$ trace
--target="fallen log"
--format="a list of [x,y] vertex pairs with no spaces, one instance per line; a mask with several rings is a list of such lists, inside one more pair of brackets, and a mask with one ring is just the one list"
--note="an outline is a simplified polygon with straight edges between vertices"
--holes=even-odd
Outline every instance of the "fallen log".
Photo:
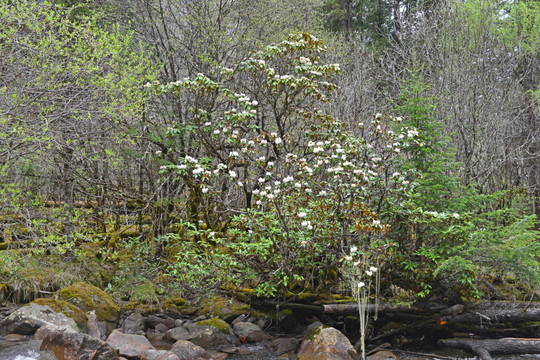
[[440,344],[448,347],[455,348],[475,353],[483,360],[492,360],[491,354],[515,355],[520,354],[540,354],[540,339],[518,338],[486,339],[487,340],[465,339],[459,339],[446,339],[438,341]]
[[[428,303],[400,304],[384,303],[377,306],[373,304],[367,304],[366,310],[370,313],[375,313],[376,309],[380,313],[400,313],[421,314],[423,315],[436,313],[448,308],[446,305],[435,303]],[[322,305],[322,312],[326,314],[359,314],[359,306],[355,303],[347,303],[345,304],[330,304]]]
[[526,309],[522,308],[516,308],[514,309],[496,309],[474,310],[459,314],[442,316],[441,319],[449,323],[474,324],[480,324],[484,326],[488,326],[493,324],[508,323],[519,323],[540,321],[540,308],[530,308]]

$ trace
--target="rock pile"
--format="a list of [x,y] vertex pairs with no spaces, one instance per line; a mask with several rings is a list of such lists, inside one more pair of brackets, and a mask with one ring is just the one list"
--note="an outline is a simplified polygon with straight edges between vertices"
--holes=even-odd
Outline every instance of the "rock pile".
[[135,311],[122,318],[119,309],[105,292],[86,284],[76,284],[58,292],[54,298],[40,299],[18,309],[0,321],[0,337],[14,337],[16,333],[42,341],[40,350],[50,352],[59,360],[142,360],[249,359],[295,359],[326,359],[347,360],[358,359],[357,354],[347,338],[336,329],[315,323],[308,327],[302,336],[276,339],[259,326],[264,323],[248,316],[225,317],[229,322],[219,318],[202,316],[192,319],[187,319],[171,314],[159,314],[143,315]]

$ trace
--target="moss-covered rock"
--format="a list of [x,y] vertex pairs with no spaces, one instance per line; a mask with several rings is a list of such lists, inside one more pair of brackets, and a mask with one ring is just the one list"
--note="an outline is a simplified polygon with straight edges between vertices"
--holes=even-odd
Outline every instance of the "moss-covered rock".
[[344,335],[334,328],[322,326],[318,326],[308,331],[303,340],[299,351],[297,357],[298,360],[320,360],[324,359],[349,360],[358,359],[358,355],[348,339]]
[[186,300],[181,297],[175,296],[170,296],[165,299],[164,304],[173,304],[179,307],[185,306],[187,302],[186,301]]
[[85,313],[81,309],[74,305],[63,300],[58,299],[46,298],[40,298],[30,302],[40,305],[44,305],[48,306],[56,312],[60,312],[68,317],[73,319],[76,323],[79,328],[83,329],[86,325],[87,321],[87,317]]
[[122,304],[120,309],[124,312],[134,312],[139,313],[144,315],[156,313],[160,310],[159,309],[155,304],[147,304],[132,300],[130,301]]
[[78,307],[86,312],[94,311],[99,324],[104,322],[105,326],[104,333],[107,335],[115,328],[118,323],[120,312],[119,307],[115,305],[111,297],[106,293],[97,287],[84,283],[76,283],[55,293],[58,299],[64,300]]
[[210,319],[198,321],[196,324],[202,326],[211,326],[217,329],[222,333],[224,334],[231,335],[234,333],[228,323],[223,320],[219,318],[210,318]]
[[145,304],[154,304],[158,302],[158,297],[156,291],[156,286],[150,281],[147,280],[135,287],[132,292],[131,299],[132,301],[139,302]]
[[202,303],[201,313],[207,315],[214,317],[218,317],[227,321],[230,321],[237,317],[241,315],[250,313],[250,308],[248,304],[242,303],[235,299],[230,299],[223,297],[218,296],[214,296],[206,300]]

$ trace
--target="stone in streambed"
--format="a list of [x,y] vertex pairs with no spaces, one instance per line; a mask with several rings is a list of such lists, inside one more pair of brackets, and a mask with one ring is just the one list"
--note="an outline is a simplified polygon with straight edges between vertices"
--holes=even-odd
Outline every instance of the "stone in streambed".
[[174,328],[175,326],[175,319],[165,315],[149,315],[145,320],[145,325],[149,328],[155,328],[160,324],[167,327],[169,329]]
[[119,360],[118,355],[110,345],[100,340],[85,334],[61,331],[45,327],[40,330],[43,337],[40,349],[42,351],[49,351],[55,354],[57,360]]
[[155,349],[152,345],[147,338],[141,335],[129,334],[125,334],[115,329],[109,336],[107,340],[107,343],[118,352],[119,355],[124,356],[130,358],[140,358],[142,354],[146,351]]
[[146,318],[139,313],[131,313],[124,321],[122,327],[123,332],[126,334],[140,334],[138,335],[144,334],[145,326],[144,327]]
[[217,318],[211,318],[213,319],[203,320],[196,323],[189,323],[180,327],[171,329],[165,334],[164,339],[172,342],[173,341],[184,340],[189,341],[206,349],[218,348],[220,347],[234,345],[238,343],[238,339],[233,334],[232,330],[228,324],[222,320]]
[[367,357],[368,360],[398,360],[399,358],[393,353],[389,351],[385,350],[381,351],[379,351],[372,355]]
[[271,336],[262,331],[260,327],[252,323],[246,322],[238,322],[233,325],[233,329],[242,342],[243,341],[250,343],[262,342],[262,341],[271,339]]
[[297,350],[300,344],[300,339],[295,337],[290,338],[279,338],[274,340],[265,346],[277,356],[285,354]]
[[178,356],[171,351],[163,350],[147,350],[142,354],[141,359],[142,360],[179,360]]
[[32,303],[16,310],[0,322],[0,335],[5,335],[11,333],[15,333],[23,335],[32,335],[41,327],[45,325],[50,325],[56,328],[71,332],[79,332],[80,329],[74,319],[69,317],[62,313],[54,311],[49,305],[41,305],[34,303]]
[[182,340],[178,340],[172,345],[171,351],[177,356],[179,360],[209,359],[212,358],[207,351],[201,347],[189,341]]
[[318,326],[308,331],[302,342],[300,349],[297,356],[297,360],[354,360],[359,358],[354,348],[348,339],[340,332],[336,329],[331,327]]
[[114,303],[111,297],[106,293],[97,287],[84,283],[76,283],[55,293],[55,296],[72,304],[86,312],[95,311],[101,335],[108,335],[115,329],[118,323],[120,315],[120,309]]

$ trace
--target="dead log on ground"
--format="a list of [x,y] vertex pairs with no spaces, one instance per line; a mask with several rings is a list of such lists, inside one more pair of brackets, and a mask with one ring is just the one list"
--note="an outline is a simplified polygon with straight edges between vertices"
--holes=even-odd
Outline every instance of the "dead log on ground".
[[439,343],[445,346],[472,352],[476,354],[483,360],[491,360],[491,354],[517,355],[518,354],[540,354],[540,339],[516,338],[488,339],[484,340],[468,339],[459,339],[448,339],[440,340]]
[[[383,303],[378,305],[378,308],[373,304],[367,304],[367,310],[371,313],[375,313],[376,309],[380,313],[406,313],[423,315],[437,313],[448,308],[448,306],[436,303],[418,303],[402,305],[402,304]],[[357,303],[348,303],[346,304],[330,304],[322,305],[323,313],[328,314],[344,315],[349,314],[359,314],[359,308]]]
[[540,321],[540,308],[533,308],[523,309],[517,308],[515,309],[497,309],[473,310],[461,314],[445,316],[442,316],[441,319],[449,323],[474,324],[481,324],[484,326],[488,326],[492,324],[509,323],[519,323]]

